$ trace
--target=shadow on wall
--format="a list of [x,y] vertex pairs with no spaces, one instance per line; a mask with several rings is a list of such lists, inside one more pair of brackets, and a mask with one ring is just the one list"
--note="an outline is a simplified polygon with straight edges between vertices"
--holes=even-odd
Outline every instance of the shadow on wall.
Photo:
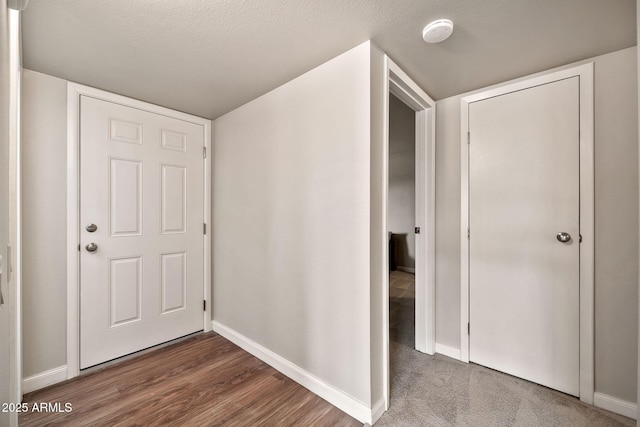
[[415,264],[415,260],[411,253],[412,252],[409,247],[409,233],[392,233],[390,238],[389,253],[389,267],[390,271],[394,271],[399,267],[403,267],[414,268]]

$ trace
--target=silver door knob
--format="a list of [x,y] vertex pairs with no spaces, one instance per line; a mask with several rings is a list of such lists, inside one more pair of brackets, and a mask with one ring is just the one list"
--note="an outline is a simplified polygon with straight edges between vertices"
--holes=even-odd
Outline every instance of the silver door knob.
[[89,252],[95,252],[98,248],[98,246],[94,243],[93,242],[86,245],[86,250]]
[[571,240],[571,236],[569,233],[563,232],[559,232],[556,237],[559,242],[566,243],[570,241]]
[[92,223],[86,226],[86,231],[89,232],[93,232],[97,231],[97,225],[96,225]]

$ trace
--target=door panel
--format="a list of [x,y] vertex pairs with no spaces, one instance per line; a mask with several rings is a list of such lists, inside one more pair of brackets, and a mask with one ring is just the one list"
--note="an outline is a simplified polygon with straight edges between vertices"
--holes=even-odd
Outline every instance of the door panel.
[[142,208],[142,162],[110,158],[110,176],[109,185],[110,207],[110,237],[140,235],[142,222],[141,212]]
[[[202,227],[204,214],[204,165],[202,156],[204,140],[203,126],[85,96],[80,97],[80,219],[81,223],[80,284],[80,367],[84,368],[204,329],[202,313],[204,256]],[[85,246],[95,242],[97,250],[90,253]],[[85,228],[89,224],[95,224],[98,228],[92,233]]]
[[186,168],[175,166],[162,165],[162,233],[186,233],[186,222],[185,224],[187,206],[186,203]]
[[180,253],[166,254],[162,254],[162,314],[172,311],[185,308],[184,304],[186,292],[186,279],[187,275],[186,264],[186,253],[182,252]]
[[[475,102],[469,105],[469,127],[471,135],[469,150],[470,306],[470,360],[477,363],[578,396],[579,389],[579,78],[575,77]],[[560,243],[555,236],[560,232],[569,233],[572,237],[568,243]]]
[[141,296],[142,278],[141,257],[131,257],[133,258],[115,259],[110,260],[109,284],[110,288],[110,297],[109,304],[111,308],[111,314],[109,323],[111,327],[141,320]]

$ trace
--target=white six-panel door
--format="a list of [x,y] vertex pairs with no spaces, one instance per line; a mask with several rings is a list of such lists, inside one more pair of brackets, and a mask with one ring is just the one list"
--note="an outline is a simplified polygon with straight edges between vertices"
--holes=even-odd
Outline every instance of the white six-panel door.
[[[579,346],[580,191],[579,172],[579,77],[572,77],[527,89],[509,93],[469,104],[469,224],[470,228],[469,251],[469,357],[471,361],[574,395],[579,396],[580,351]],[[565,233],[571,237],[565,243],[559,240],[558,233]]]
[[[202,239],[204,202],[203,166],[203,126],[86,96],[80,96],[80,369],[86,368],[202,329],[204,264]],[[95,231],[91,231],[90,223],[95,225]]]

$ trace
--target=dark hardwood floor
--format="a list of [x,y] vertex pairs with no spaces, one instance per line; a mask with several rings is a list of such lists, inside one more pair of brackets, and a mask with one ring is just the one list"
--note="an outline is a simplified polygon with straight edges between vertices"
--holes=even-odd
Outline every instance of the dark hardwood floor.
[[397,270],[390,272],[389,305],[389,336],[390,340],[404,345],[413,349],[415,346],[415,275]]
[[[33,403],[59,403],[60,412],[27,412],[20,415],[20,426],[60,425],[65,426],[143,426],[160,425],[195,426],[362,426],[359,422],[222,337],[214,333],[194,335],[181,342],[146,353],[132,359],[110,365],[74,379],[26,395],[24,400],[31,410]],[[63,412],[67,402],[72,405],[72,412]]]

